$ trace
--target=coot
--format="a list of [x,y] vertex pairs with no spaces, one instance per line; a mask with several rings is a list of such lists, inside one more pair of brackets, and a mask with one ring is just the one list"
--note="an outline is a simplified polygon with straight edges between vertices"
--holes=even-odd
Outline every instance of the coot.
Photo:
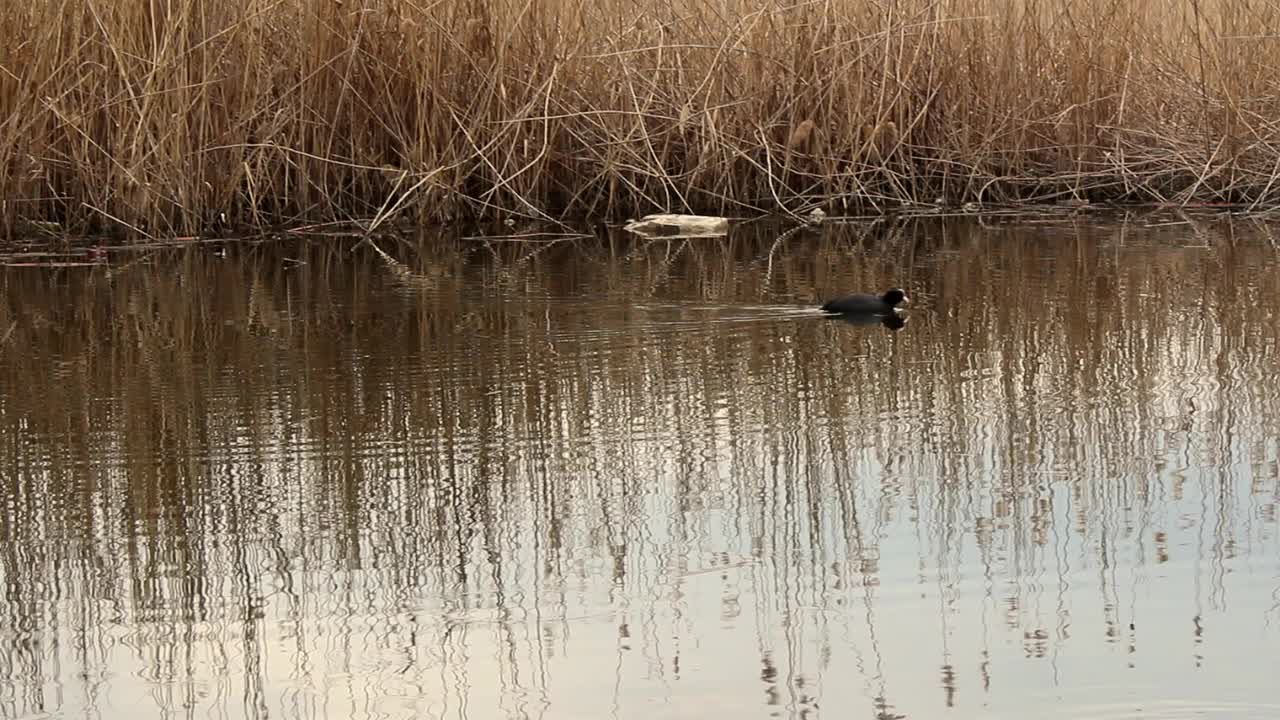
[[847,314],[889,315],[896,311],[896,306],[909,300],[904,291],[898,288],[892,288],[879,296],[868,294],[855,294],[831,300],[824,304],[821,309],[828,312]]

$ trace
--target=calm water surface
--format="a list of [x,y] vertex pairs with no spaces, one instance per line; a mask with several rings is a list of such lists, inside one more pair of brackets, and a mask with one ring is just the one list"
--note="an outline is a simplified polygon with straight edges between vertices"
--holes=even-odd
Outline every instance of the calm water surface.
[[[1148,217],[1127,223],[1060,219],[1005,224],[970,220],[843,226],[776,241],[778,229],[750,226],[727,240],[637,242],[607,232],[578,243],[408,241],[383,245],[403,266],[341,238],[113,256],[110,267],[6,268],[0,284],[0,718],[967,718],[1280,717],[1280,245],[1264,222]],[[826,320],[809,308],[837,292],[905,285],[915,301],[901,330]]]

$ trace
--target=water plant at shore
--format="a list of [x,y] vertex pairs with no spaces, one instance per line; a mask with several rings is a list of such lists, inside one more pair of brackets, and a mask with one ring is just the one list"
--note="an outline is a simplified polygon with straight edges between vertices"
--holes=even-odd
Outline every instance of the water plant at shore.
[[742,0],[685,0],[653,4],[603,0],[321,0],[34,0],[0,7],[0,226],[7,235],[39,222],[80,230],[123,229],[141,236],[193,233],[220,223],[242,226],[399,218],[419,223],[470,217],[636,216],[649,212],[757,213],[889,208],[904,204],[1084,201],[1274,204],[1280,194],[1280,48],[1271,37],[1280,8],[1263,0],[883,0],[748,3]]

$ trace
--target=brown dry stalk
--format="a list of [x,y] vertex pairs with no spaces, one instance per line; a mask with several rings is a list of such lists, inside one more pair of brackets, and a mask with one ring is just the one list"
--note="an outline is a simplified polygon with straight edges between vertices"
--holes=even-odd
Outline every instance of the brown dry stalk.
[[633,215],[654,211],[742,213],[883,208],[910,203],[1021,202],[1049,200],[1227,202],[1267,206],[1280,198],[1280,44],[1273,41],[1280,5],[1267,0],[1046,0],[1028,4],[997,0],[835,0],[765,5],[739,0],[683,0],[646,6],[618,0],[346,0],[209,0],[199,3],[155,3],[144,0],[36,0],[0,5],[0,224],[7,235],[50,221],[77,233],[113,228],[140,238],[200,233],[216,226],[331,222],[442,221],[464,217]]

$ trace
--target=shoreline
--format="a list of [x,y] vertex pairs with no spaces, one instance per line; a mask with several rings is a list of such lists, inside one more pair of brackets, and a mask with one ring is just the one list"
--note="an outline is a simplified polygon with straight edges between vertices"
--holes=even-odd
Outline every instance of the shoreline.
[[225,248],[330,241],[351,250],[367,245],[389,262],[398,263],[381,248],[404,242],[413,247],[442,242],[452,246],[527,246],[531,251],[566,242],[608,243],[619,239],[640,244],[660,242],[692,244],[738,242],[784,245],[799,233],[827,233],[862,232],[875,228],[896,229],[919,223],[989,223],[1008,226],[1086,223],[1149,229],[1220,222],[1269,223],[1280,219],[1274,211],[1254,211],[1246,205],[1203,204],[1195,205],[1096,205],[1081,206],[1009,205],[961,208],[907,208],[881,214],[830,216],[817,219],[792,215],[728,216],[728,231],[721,235],[651,235],[626,231],[626,220],[582,219],[528,222],[476,221],[429,225],[388,224],[370,233],[366,222],[335,222],[260,229],[244,227],[219,233],[158,238],[135,237],[123,234],[56,235],[46,226],[42,232],[0,239],[0,268],[53,268],[110,266],[112,255],[132,256],[137,253],[204,248],[223,253]]

